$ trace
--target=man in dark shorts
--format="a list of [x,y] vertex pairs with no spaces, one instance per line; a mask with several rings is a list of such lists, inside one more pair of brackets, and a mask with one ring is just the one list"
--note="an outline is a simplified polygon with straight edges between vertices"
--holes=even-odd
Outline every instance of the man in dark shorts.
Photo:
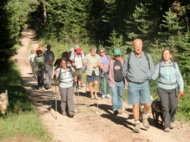
[[[97,49],[96,47],[92,47],[89,54],[87,54],[84,60],[84,62],[83,62],[86,67],[86,69],[87,81],[89,85],[89,89],[91,97],[91,99],[97,99],[97,95],[99,88],[98,88],[99,72],[99,68],[101,64],[101,59],[99,55],[97,54],[96,53]],[[94,94],[93,92],[94,90]]]

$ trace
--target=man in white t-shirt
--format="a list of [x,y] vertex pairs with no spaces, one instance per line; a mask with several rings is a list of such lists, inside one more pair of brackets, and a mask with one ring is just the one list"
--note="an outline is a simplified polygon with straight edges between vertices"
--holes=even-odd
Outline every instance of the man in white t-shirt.
[[80,88],[78,87],[83,87],[82,84],[82,78],[83,66],[84,54],[81,48],[79,47],[75,49],[75,52],[72,52],[71,55],[70,59],[73,63],[72,64],[75,68],[75,69],[77,76],[77,87]]

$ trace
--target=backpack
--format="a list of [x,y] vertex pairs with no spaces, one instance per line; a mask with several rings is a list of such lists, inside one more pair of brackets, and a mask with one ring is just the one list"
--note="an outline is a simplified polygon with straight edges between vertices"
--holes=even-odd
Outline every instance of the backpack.
[[[145,55],[146,59],[148,62],[149,70],[150,68],[150,60],[148,54],[148,53],[143,51],[144,55]],[[129,70],[129,64],[131,57],[131,55],[133,51],[129,53],[127,58],[128,60],[128,66],[127,66]]]

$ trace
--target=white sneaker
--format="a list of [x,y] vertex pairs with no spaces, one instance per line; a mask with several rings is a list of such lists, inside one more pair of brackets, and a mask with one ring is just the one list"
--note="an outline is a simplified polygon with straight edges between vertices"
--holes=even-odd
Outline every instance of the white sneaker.
[[102,95],[102,98],[106,98],[106,95]]
[[110,94],[107,94],[106,97],[107,98],[109,99],[110,98]]

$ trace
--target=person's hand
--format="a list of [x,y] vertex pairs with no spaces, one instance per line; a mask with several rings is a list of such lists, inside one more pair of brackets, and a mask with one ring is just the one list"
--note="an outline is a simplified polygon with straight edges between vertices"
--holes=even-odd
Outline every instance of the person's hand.
[[178,94],[178,99],[180,99],[180,98],[184,93],[184,91],[180,91]]
[[94,65],[93,68],[95,69],[97,66],[98,65]]
[[58,79],[56,78],[56,74],[53,75],[53,80],[54,80]]

